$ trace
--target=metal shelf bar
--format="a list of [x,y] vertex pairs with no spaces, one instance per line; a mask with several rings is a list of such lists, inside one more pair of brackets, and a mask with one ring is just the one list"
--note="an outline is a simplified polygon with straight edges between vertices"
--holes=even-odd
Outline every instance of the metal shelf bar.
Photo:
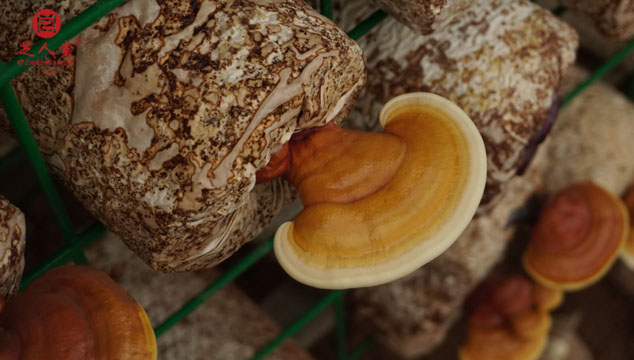
[[[9,83],[0,87],[0,98],[9,119],[30,163],[35,171],[37,178],[52,210],[54,218],[66,242],[70,244],[76,240],[76,236],[69,218],[63,206],[60,195],[57,191],[33,136],[20,105],[16,94],[13,88]],[[82,250],[78,249],[74,253],[73,257],[76,263],[83,264],[87,263]],[[0,73],[4,68],[4,64],[0,68]]]
[[355,360],[357,359],[370,349],[376,345],[376,341],[371,337],[369,337],[354,349],[352,351],[348,356],[348,360]]
[[246,256],[238,263],[229,269],[221,276],[169,317],[161,324],[155,328],[155,335],[158,337],[162,335],[167,331],[192,312],[206,300],[230,282],[247,270],[273,249],[273,238],[270,238]]
[[270,342],[255,355],[252,359],[254,360],[258,360],[262,359],[280,345],[284,340],[293,335],[328,306],[332,304],[336,299],[341,297],[343,293],[343,290],[333,290],[320,301],[308,310],[305,314],[284,330],[282,332],[279,336]]
[[580,84],[572,91],[567,95],[566,95],[562,101],[562,107],[567,105],[569,103],[578,95],[582,92],[589,86],[604,76],[610,71],[618,65],[634,48],[634,41],[632,41],[604,63],[601,67],[591,74]]
[[348,356],[347,355],[346,327],[345,318],[345,312],[343,296],[339,296],[335,301],[336,330],[336,343],[337,357],[341,360],[347,360]]
[[381,10],[378,10],[372,14],[367,18],[346,34],[351,38],[357,40],[369,32],[373,28],[388,17],[387,13]]
[[320,0],[320,10],[321,14],[328,18],[332,20],[333,18],[333,7],[332,0]]

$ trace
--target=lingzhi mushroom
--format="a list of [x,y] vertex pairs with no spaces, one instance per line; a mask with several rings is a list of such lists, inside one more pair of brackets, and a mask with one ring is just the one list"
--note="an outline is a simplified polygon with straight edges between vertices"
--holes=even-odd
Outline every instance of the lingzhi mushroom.
[[380,134],[356,132],[329,125],[294,135],[290,142],[288,178],[297,188],[305,207],[295,220],[281,225],[275,236],[275,253],[280,263],[289,274],[299,281],[316,287],[329,288],[346,288],[378,285],[405,276],[441,254],[456,240],[471,220],[481,200],[486,180],[486,156],[483,141],[474,124],[460,108],[442,97],[427,93],[411,93],[393,99],[384,106],[380,120],[385,130]]
[[624,246],[629,234],[629,217],[622,201],[594,183],[587,182],[571,186],[554,195],[546,205],[540,216],[539,220],[531,235],[531,241],[523,257],[523,264],[528,273],[538,282],[550,287],[566,290],[577,290],[588,286],[599,280],[611,266]]
[[142,360],[155,360],[157,356],[155,335],[143,308],[119,286],[102,271],[86,266],[65,265],[49,271],[27,286],[26,290],[7,303],[2,302],[0,309],[0,358],[8,360]]
[[474,293],[468,304],[471,308],[468,320],[467,342],[460,348],[459,355],[460,360],[533,360],[537,359],[545,347],[552,322],[549,311],[558,306],[563,299],[562,292],[533,283],[521,276],[510,276],[504,279],[488,281],[481,285]]

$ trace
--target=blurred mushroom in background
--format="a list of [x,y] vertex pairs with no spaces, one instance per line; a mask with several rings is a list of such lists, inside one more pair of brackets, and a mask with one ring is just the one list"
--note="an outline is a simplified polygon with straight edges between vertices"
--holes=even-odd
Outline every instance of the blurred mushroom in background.
[[584,182],[565,188],[552,196],[542,211],[538,222],[533,229],[530,243],[523,257],[524,268],[535,280],[545,286],[568,291],[580,290],[597,282],[606,274],[623,249],[629,236],[630,227],[627,209],[622,201],[603,188],[591,182]]
[[552,322],[550,311],[558,306],[563,298],[562,292],[536,284],[521,276],[516,275],[498,279],[493,279],[486,281],[478,287],[467,302],[469,317],[466,343],[460,348],[459,355],[460,360],[534,360],[539,358],[547,343]]
[[[556,123],[540,154],[544,159],[545,165],[540,176],[544,179],[542,192],[550,194],[581,181],[591,181],[600,185],[614,194],[623,195],[634,178],[634,163],[631,159],[631,155],[634,151],[634,128],[631,117],[634,112],[634,103],[609,84],[599,81],[590,86],[561,111]],[[631,286],[634,276],[628,267],[618,262],[614,267],[611,278],[617,285],[627,293],[634,294],[634,286]],[[588,76],[588,71],[576,65],[568,74],[562,88],[562,94],[570,91]]]
[[138,303],[102,271],[88,266],[64,265],[48,271],[28,285],[22,293],[0,308],[0,358],[5,359],[37,360],[41,359],[54,360],[157,360],[157,348],[155,335],[146,313]]

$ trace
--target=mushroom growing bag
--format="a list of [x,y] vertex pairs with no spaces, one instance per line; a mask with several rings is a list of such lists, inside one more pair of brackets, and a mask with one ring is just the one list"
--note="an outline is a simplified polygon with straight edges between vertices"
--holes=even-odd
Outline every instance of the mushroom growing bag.
[[[257,234],[291,196],[290,187],[280,179],[256,186],[256,171],[266,165],[271,155],[282,147],[295,131],[342,120],[347,115],[365,81],[365,66],[360,48],[337,27],[300,0],[240,1],[183,1],[131,0],[81,33],[73,68],[49,78],[28,70],[13,82],[37,141],[54,173],[61,177],[83,204],[153,268],[165,271],[183,271],[213,266],[235,252],[243,243]],[[15,1],[0,6],[16,16],[1,20],[0,38],[11,45],[1,53],[4,62],[16,55],[19,42],[33,37],[28,17],[43,6],[49,6],[68,20],[88,4],[77,2],[69,10],[65,5]]]
[[24,257],[26,230],[25,219],[23,213],[0,195],[0,298],[7,299],[17,294],[25,263]]
[[[378,116],[383,104],[393,97],[405,93],[420,91],[432,92],[451,100],[465,111],[477,126],[485,142],[488,160],[488,172],[487,185],[482,203],[490,210],[504,193],[505,184],[527,165],[536,146],[547,131],[553,117],[546,115],[556,99],[556,91],[566,71],[574,62],[578,39],[574,30],[548,12],[525,0],[482,0],[476,2],[442,28],[428,35],[420,35],[394,19],[388,18],[358,41],[368,59],[368,82],[349,119],[350,126],[361,129],[376,129]],[[348,30],[376,9],[364,0],[339,1],[342,10],[335,14],[344,30]]]
[[371,1],[392,15],[401,22],[409,27],[414,31],[420,34],[428,34],[445,26],[455,17],[459,15],[472,4],[475,0],[445,0],[441,1],[435,0],[373,0]]
[[563,3],[575,11],[585,14],[587,19],[593,22],[596,27],[602,34],[611,39],[617,41],[626,41],[634,36],[634,0],[564,0]]

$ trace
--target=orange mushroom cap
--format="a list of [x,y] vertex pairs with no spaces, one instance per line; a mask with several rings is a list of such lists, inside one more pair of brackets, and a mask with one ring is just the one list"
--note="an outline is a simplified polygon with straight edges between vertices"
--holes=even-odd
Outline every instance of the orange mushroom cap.
[[495,280],[486,282],[478,288],[469,301],[470,313],[468,321],[467,343],[460,349],[459,354],[461,360],[525,360],[536,359],[542,352],[547,340],[547,335],[552,323],[549,311],[560,304],[562,297],[562,292],[533,283],[521,276],[512,276],[502,280]]
[[630,226],[630,230],[629,235],[621,255],[621,257],[626,265],[631,269],[634,270],[634,229],[631,227],[634,226],[634,186],[628,192],[624,198],[624,202],[629,214]]
[[604,189],[593,183],[582,183],[564,189],[549,200],[532,234],[531,242],[523,258],[524,267],[535,280],[547,286],[567,290],[576,290],[587,286],[599,280],[611,266],[624,245],[629,233],[629,220],[624,203]]
[[152,360],[157,358],[156,340],[148,318],[143,308],[118,285],[103,272],[92,267],[66,265],[49,271],[30,284],[23,293],[11,300],[0,314],[0,359],[41,360]]
[[381,121],[385,128],[384,133],[367,133],[345,130],[333,124],[295,134],[289,144],[291,165],[286,176],[297,188],[305,207],[294,222],[287,222],[278,229],[275,236],[275,253],[279,262],[290,275],[302,283],[322,288],[346,288],[377,285],[405,276],[444,252],[458,237],[473,217],[483,193],[486,179],[486,156],[483,141],[474,124],[463,111],[450,101],[433,94],[415,93],[398,97],[387,103],[381,114]]

